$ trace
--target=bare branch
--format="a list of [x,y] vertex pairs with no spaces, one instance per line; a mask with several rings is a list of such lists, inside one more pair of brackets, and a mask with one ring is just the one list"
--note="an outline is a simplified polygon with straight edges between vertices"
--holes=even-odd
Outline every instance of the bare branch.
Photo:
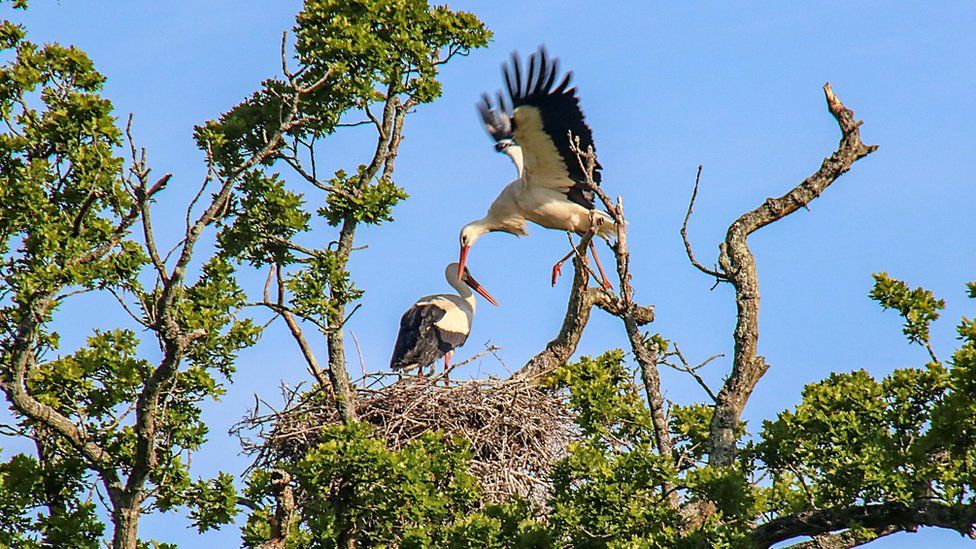
[[503,349],[499,346],[486,344],[485,349],[470,357],[462,361],[453,363],[449,367],[439,374],[430,378],[434,382],[449,378],[449,374],[457,368],[474,362],[490,354],[497,358],[497,351]]
[[767,199],[763,204],[739,217],[729,228],[724,242],[720,248],[719,264],[736,291],[737,319],[734,334],[734,351],[732,371],[719,393],[710,428],[710,441],[709,464],[713,466],[729,466],[735,459],[735,434],[741,414],[752,391],[769,366],[758,353],[760,293],[755,258],[746,241],[749,234],[804,207],[817,197],[858,160],[876,150],[877,146],[867,146],[862,143],[859,132],[860,123],[855,121],[853,112],[844,107],[826,83],[824,90],[829,110],[840,126],[842,137],[836,151],[824,161],[816,172],[781,197]]
[[695,380],[706,392],[713,402],[717,401],[717,397],[701,376],[696,371],[716,359],[724,356],[723,354],[713,355],[701,363],[694,367],[692,367],[682,354],[677,344],[674,345],[675,351],[674,355],[681,361],[681,366],[668,362],[662,363],[678,371],[685,372],[692,376]]
[[281,315],[305,358],[309,371],[324,390],[331,387],[301,329],[295,320],[292,311],[285,306],[284,283],[280,265],[275,265],[273,269],[277,287],[277,299],[276,303],[265,302],[265,305],[273,308]]
[[693,212],[693,208],[697,197],[702,169],[702,165],[700,164],[697,171],[695,182],[693,190],[680,232],[685,248],[687,257],[693,265],[700,271],[710,276],[715,277],[717,281],[728,281],[727,276],[717,270],[706,267],[697,261],[694,255],[692,247],[688,237],[687,230],[689,221]]
[[[775,519],[759,526],[752,532],[752,541],[756,547],[764,549],[781,542],[800,536],[819,536],[852,528],[865,528],[886,535],[899,531],[912,531],[922,526],[933,526],[954,530],[965,536],[976,539],[976,504],[958,504],[950,505],[933,501],[921,501],[909,505],[897,502],[805,511]],[[855,547],[860,542],[839,547]]]
[[574,270],[574,278],[571,288],[565,316],[561,327],[556,337],[549,342],[544,350],[539,353],[514,374],[537,384],[556,368],[568,361],[575,351],[580,338],[587,323],[598,292],[587,288],[588,273],[585,269],[582,257],[593,234],[583,235],[576,248],[578,252],[573,260]]

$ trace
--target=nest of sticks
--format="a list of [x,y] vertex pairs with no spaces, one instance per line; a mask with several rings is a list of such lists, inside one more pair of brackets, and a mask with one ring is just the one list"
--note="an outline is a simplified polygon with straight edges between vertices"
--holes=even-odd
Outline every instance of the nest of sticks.
[[[470,471],[481,483],[487,501],[496,502],[515,496],[541,502],[549,494],[548,471],[554,461],[564,456],[566,447],[575,435],[572,419],[560,397],[520,379],[477,379],[458,381],[406,378],[376,389],[359,384],[357,408],[360,420],[371,424],[390,447],[396,449],[428,432],[437,431],[467,440],[472,452]],[[255,456],[255,467],[273,467],[282,460],[289,461],[298,459],[319,442],[322,426],[341,422],[332,400],[301,393],[298,389],[286,389],[284,411],[259,414],[260,405],[235,428],[242,441],[246,453]]]

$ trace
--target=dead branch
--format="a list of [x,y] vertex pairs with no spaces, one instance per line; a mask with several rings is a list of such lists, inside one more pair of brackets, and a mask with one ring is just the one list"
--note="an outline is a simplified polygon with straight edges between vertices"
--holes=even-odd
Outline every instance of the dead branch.
[[689,374],[703,389],[706,392],[713,402],[717,401],[717,397],[701,376],[696,372],[700,369],[715,359],[723,357],[723,354],[714,355],[695,366],[691,366],[675,342],[673,355],[679,359],[680,364],[676,364],[663,360],[661,363],[677,371]]
[[867,146],[862,143],[859,132],[860,122],[856,121],[853,112],[845,107],[832,91],[828,83],[824,87],[828,109],[837,121],[842,133],[838,148],[821,166],[816,172],[781,197],[767,199],[763,204],[739,217],[729,228],[725,240],[720,247],[719,265],[736,292],[737,319],[734,334],[734,351],[732,371],[719,392],[710,428],[710,443],[709,464],[715,466],[729,466],[735,459],[735,431],[746,403],[754,388],[769,366],[758,353],[760,293],[755,258],[747,243],[748,235],[808,205],[859,159],[875,151],[877,146]]
[[717,282],[722,281],[727,281],[727,276],[717,270],[706,267],[696,260],[693,249],[689,240],[687,230],[697,196],[703,166],[699,164],[693,190],[680,232],[685,248],[686,254],[691,263],[700,271],[710,276],[715,277]]

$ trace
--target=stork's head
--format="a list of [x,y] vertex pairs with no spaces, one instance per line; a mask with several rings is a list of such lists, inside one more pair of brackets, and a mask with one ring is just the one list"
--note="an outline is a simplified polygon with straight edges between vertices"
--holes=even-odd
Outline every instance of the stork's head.
[[473,290],[478,293],[493,305],[498,306],[498,302],[490,294],[471,274],[469,270],[455,262],[448,265],[445,271],[445,275],[449,283],[464,295],[459,284],[464,283]]
[[460,247],[459,266],[459,270],[462,274],[465,269],[466,261],[469,249],[481,236],[491,230],[489,225],[483,220],[479,220],[467,224],[462,229],[459,236]]
[[516,167],[518,172],[518,175],[521,176],[523,168],[523,156],[521,148],[512,138],[505,138],[496,142],[495,146],[495,150],[500,153],[506,154],[512,160]]

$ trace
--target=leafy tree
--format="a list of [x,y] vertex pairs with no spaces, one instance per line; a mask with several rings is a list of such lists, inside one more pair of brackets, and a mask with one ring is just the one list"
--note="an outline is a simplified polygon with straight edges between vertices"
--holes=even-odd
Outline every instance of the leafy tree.
[[[394,162],[408,111],[438,96],[437,68],[453,57],[486,43],[490,35],[474,16],[414,1],[309,1],[297,18],[297,71],[264,83],[259,91],[219,119],[199,126],[196,135],[210,170],[187,213],[186,231],[171,253],[164,254],[152,226],[152,203],[171,175],[152,181],[146,157],[129,138],[130,159],[119,156],[128,135],[117,127],[110,102],[99,94],[104,80],[81,50],[56,44],[40,46],[27,40],[24,28],[6,20],[0,27],[0,44],[11,58],[0,70],[0,112],[6,128],[0,136],[0,235],[0,326],[0,384],[19,422],[17,432],[36,441],[38,457],[16,456],[3,466],[2,523],[12,525],[9,542],[91,546],[103,531],[87,489],[96,481],[106,496],[113,527],[112,545],[121,549],[138,547],[138,520],[142,512],[191,505],[191,517],[202,531],[231,520],[238,499],[230,476],[191,481],[187,457],[206,441],[207,427],[200,418],[200,404],[223,394],[222,381],[232,379],[237,351],[256,342],[261,328],[240,314],[248,302],[234,275],[239,263],[272,267],[278,297],[260,302],[286,320],[299,343],[306,341],[295,318],[316,323],[329,340],[328,380],[309,351],[309,367],[330,390],[348,423],[355,419],[340,330],[348,304],[361,296],[345,268],[359,223],[376,224],[389,220],[392,206],[406,194],[393,183]],[[54,321],[60,307],[84,293],[114,299],[158,345],[159,359],[142,358],[135,330],[127,327],[93,334],[87,346],[59,359],[45,358],[60,348]],[[301,156],[303,150],[314,156],[314,143],[334,133],[357,111],[377,128],[377,150],[367,162],[323,181]],[[325,206],[315,213],[341,229],[337,247],[307,248],[294,240],[309,229],[304,196],[286,188],[271,167],[277,163],[289,167],[326,195]],[[196,252],[202,234],[217,227],[220,250],[207,258]]]
[[[236,107],[196,128],[195,137],[209,171],[186,211],[186,225],[169,254],[152,225],[153,203],[172,176],[152,177],[147,157],[118,124],[91,60],[77,48],[29,42],[24,28],[6,20],[0,27],[0,42],[7,59],[0,69],[0,339],[0,386],[17,420],[7,430],[32,441],[36,451],[0,462],[0,546],[96,547],[106,535],[117,549],[165,545],[138,539],[138,520],[146,512],[184,508],[200,532],[230,524],[246,508],[245,547],[763,547],[807,536],[797,547],[851,547],[922,526],[941,526],[973,537],[976,520],[976,322],[963,317],[958,328],[961,344],[949,360],[941,361],[930,344],[930,327],[945,305],[929,291],[877,273],[871,298],[902,316],[907,340],[928,350],[929,362],[876,379],[863,371],[839,372],[806,387],[800,404],[755,428],[742,422],[742,410],[769,365],[758,352],[760,291],[749,235],[805,207],[875,147],[862,144],[855,117],[826,85],[827,106],[842,131],[839,145],[814,174],[778,198],[769,199],[731,223],[714,267],[698,262],[686,238],[697,182],[682,232],[692,266],[734,290],[737,313],[730,370],[717,392],[706,384],[675,343],[641,330],[654,319],[653,308],[635,303],[623,206],[592,185],[619,231],[613,248],[620,284],[616,293],[587,286],[588,271],[579,258],[562,328],[550,344],[513,376],[516,382],[540,386],[563,402],[575,437],[537,480],[551,487],[544,498],[488,502],[480,479],[471,472],[472,449],[464,439],[437,432],[396,444],[359,419],[360,398],[346,371],[343,326],[364,296],[348,267],[360,226],[387,224],[406,191],[395,182],[395,163],[409,113],[440,96],[439,67],[488,42],[491,34],[475,16],[418,0],[307,0],[295,21],[293,50],[282,40],[282,77],[265,81]],[[317,385],[301,396],[335,415],[302,454],[259,464],[239,490],[231,474],[193,480],[187,463],[208,437],[200,406],[218,399],[235,373],[237,352],[258,342],[262,327],[247,315],[259,311],[285,323]],[[58,310],[84,295],[116,304],[131,316],[131,325],[92,332],[85,346],[60,353]],[[593,306],[620,319],[631,347],[571,361]],[[318,173],[315,151],[355,125],[375,130],[374,151],[331,173]],[[664,402],[658,369],[671,366],[695,378],[709,399],[683,406]],[[263,287],[243,288],[236,276],[244,268],[267,272]],[[327,356],[320,361],[309,342],[323,337]],[[577,151],[584,167],[596,167],[593,151]],[[322,225],[332,227],[335,242],[322,246]],[[216,250],[201,252],[204,234],[216,238]],[[99,520],[98,503],[103,501],[112,525]]]

